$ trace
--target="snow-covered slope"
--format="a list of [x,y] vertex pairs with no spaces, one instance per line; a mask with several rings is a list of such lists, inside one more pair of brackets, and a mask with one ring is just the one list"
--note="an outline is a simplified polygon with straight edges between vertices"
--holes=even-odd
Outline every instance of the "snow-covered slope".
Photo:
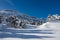
[[[59,23],[58,22],[48,22],[43,24],[43,25],[40,26],[36,26],[37,28],[34,29],[31,29],[31,28],[30,29],[18,29],[18,28],[9,28],[9,27],[6,27],[6,25],[4,24],[2,25],[0,24],[0,27],[3,27],[0,29],[0,40],[59,40],[60,39],[60,22]],[[28,25],[28,27],[32,26],[32,25]],[[34,25],[33,25],[34,26]],[[34,28],[34,27],[33,28]]]
[[59,28],[60,24],[60,20],[59,22],[54,22],[56,21],[52,22],[48,22],[43,24],[39,26],[38,25],[39,29],[50,29]]

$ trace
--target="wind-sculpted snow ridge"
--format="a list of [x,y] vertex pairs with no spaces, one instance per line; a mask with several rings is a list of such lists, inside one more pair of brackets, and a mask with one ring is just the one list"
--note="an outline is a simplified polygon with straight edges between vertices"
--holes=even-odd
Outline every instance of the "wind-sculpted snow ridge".
[[54,29],[54,28],[58,29],[60,25],[60,21],[56,22],[58,21],[50,21],[52,22],[48,22],[43,24],[39,26],[38,27],[38,28],[43,29]]

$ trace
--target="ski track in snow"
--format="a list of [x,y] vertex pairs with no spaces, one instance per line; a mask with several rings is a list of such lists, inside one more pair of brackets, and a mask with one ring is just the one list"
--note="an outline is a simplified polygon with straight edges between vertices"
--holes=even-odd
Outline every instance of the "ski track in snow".
[[[60,38],[60,23],[54,22],[49,22],[45,23],[42,25],[37,27],[39,28],[33,29],[34,28],[30,29],[29,28],[27,29],[20,29],[16,28],[18,29],[14,28],[10,28],[6,27],[5,23],[4,25],[0,25],[0,40],[59,40]],[[30,26],[30,25],[29,24],[29,26]],[[2,26],[3,26],[3,27],[2,28]]]

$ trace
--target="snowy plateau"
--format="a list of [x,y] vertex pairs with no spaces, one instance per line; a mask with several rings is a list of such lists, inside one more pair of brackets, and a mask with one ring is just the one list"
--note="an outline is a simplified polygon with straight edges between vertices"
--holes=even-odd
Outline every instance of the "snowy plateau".
[[[36,26],[38,27],[34,29],[27,29],[29,28],[25,29],[12,28],[7,27],[4,23],[3,26],[1,23],[0,25],[1,29],[0,30],[0,40],[60,40],[60,22],[46,22],[48,23],[44,23],[44,24],[40,26]],[[33,25],[28,25],[28,26],[32,26]],[[34,27],[35,26],[33,26],[33,27]]]

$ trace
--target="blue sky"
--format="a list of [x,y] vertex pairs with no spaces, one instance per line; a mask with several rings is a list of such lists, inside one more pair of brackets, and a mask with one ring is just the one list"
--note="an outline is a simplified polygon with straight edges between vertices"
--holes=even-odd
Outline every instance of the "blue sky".
[[5,9],[13,9],[25,14],[32,16],[39,17],[37,18],[43,17],[47,17],[48,14],[56,14],[56,13],[60,14],[60,0],[0,0],[0,10]]

